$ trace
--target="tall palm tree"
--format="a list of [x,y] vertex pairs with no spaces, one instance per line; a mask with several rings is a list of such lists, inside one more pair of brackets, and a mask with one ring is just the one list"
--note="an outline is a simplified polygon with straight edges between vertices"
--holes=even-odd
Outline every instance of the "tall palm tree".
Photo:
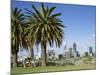
[[21,45],[21,40],[23,29],[24,18],[25,20],[24,15],[22,12],[23,11],[17,8],[12,8],[11,11],[11,49],[12,47],[11,51],[13,56],[13,67],[16,67],[17,65],[17,54],[19,50],[19,46]]
[[60,47],[62,43],[63,37],[64,31],[63,33],[63,28],[64,26],[62,25],[62,21],[57,17],[61,15],[61,13],[53,13],[53,11],[54,11],[56,7],[54,6],[50,8],[47,6],[45,8],[44,4],[41,4],[40,7],[40,9],[36,8],[36,6],[32,5],[33,10],[32,11],[27,9],[26,9],[28,14],[27,15],[27,20],[29,21],[30,29],[30,34],[34,37],[35,45],[41,45],[41,54],[42,66],[46,66],[46,54],[47,44],[50,44],[48,45],[53,46],[55,43],[56,47]]
[[[31,37],[29,33],[30,31],[31,30],[27,29],[29,27],[25,28],[22,36],[21,47],[29,51],[30,53],[31,51],[31,57],[33,62],[34,60],[34,52],[33,54],[34,50],[33,51],[34,40],[32,36]],[[24,65],[23,63],[24,67],[26,67],[25,63]],[[31,66],[32,66],[32,65],[31,64]]]
[[31,57],[34,61],[34,58],[33,48],[34,44],[34,39],[30,34],[30,30],[28,25],[26,28],[25,27],[22,35],[21,47],[22,47],[28,50],[29,51],[31,51]]

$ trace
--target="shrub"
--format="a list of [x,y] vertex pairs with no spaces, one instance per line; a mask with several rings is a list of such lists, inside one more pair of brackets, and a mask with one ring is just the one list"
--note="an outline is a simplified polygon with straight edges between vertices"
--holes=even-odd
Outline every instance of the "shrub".
[[47,64],[47,66],[55,66],[56,65],[55,61],[49,61],[45,64]]
[[18,68],[19,67],[23,67],[23,63],[20,61],[18,62],[17,63]]

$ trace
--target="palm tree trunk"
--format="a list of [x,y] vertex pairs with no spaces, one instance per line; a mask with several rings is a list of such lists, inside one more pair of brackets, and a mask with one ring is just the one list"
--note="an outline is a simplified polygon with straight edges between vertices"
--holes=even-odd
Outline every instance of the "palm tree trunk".
[[13,53],[13,67],[17,67],[17,52],[15,53]]
[[46,65],[46,44],[41,44],[41,50],[42,48],[41,55],[42,67],[45,67]]
[[31,57],[33,61],[34,59],[34,51],[32,47],[31,49]]
[[31,48],[31,58],[32,60],[31,67],[35,67],[36,65],[36,64],[32,62],[35,62],[34,57],[34,48]]
[[19,49],[19,45],[18,41],[16,41],[15,50],[15,52],[13,54],[13,67],[17,67],[17,56]]

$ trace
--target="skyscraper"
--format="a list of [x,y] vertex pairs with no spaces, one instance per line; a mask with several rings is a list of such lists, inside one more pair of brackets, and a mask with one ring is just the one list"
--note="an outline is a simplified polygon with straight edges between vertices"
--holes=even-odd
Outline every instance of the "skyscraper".
[[73,43],[73,49],[76,53],[76,43]]
[[[66,58],[70,58],[71,53],[70,50],[70,49],[65,48],[65,56]],[[72,50],[72,49],[71,48],[71,50]]]
[[73,57],[73,49],[71,48],[69,48],[69,51],[70,57]]
[[89,47],[89,53],[92,57],[94,55],[93,50],[93,48],[91,47]]
[[91,47],[89,47],[89,53],[93,53],[93,48]]
[[63,47],[64,45],[64,50],[66,53],[67,49],[66,42],[64,40]]
[[67,50],[67,46],[65,44],[64,48],[65,52]]

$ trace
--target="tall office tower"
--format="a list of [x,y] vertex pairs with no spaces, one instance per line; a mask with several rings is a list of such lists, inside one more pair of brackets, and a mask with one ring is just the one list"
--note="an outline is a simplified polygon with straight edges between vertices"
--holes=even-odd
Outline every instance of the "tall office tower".
[[73,57],[73,49],[71,48],[69,48],[69,51],[70,57]]
[[78,51],[76,51],[76,56],[79,57],[80,57],[80,55]]
[[68,51],[66,44],[64,47],[64,53],[65,51],[64,55],[65,53],[65,58],[69,58],[69,49]]
[[77,47],[76,49],[76,43],[73,43],[73,50],[76,52]]
[[64,49],[66,53],[67,50],[67,46],[65,44]]
[[65,58],[70,58],[71,57],[70,54],[71,56],[70,50],[71,49],[66,49],[65,52]]
[[67,50],[66,42],[65,40],[63,44],[64,49],[65,53]]
[[89,53],[93,53],[93,48],[91,47],[89,47]]
[[64,54],[65,58],[68,58],[68,51],[65,40],[63,45],[64,47],[64,51],[65,53]]

